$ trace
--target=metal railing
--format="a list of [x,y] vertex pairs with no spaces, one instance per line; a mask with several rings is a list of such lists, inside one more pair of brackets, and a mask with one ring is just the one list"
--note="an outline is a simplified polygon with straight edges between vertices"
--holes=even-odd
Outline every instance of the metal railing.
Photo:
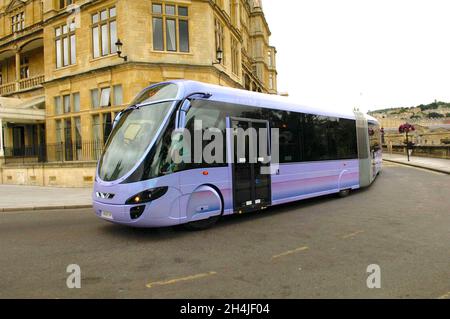
[[81,162],[98,161],[103,153],[104,145],[102,141],[88,141],[90,142],[68,143],[64,142],[60,143],[11,148],[6,147],[4,148],[5,158],[4,156],[5,165],[14,164],[27,164],[50,163]]

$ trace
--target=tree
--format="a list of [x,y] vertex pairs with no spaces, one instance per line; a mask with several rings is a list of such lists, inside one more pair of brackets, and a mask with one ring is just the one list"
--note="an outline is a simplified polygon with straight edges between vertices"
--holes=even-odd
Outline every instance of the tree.
[[441,118],[445,117],[445,116],[439,113],[435,112],[432,112],[428,114],[428,118]]

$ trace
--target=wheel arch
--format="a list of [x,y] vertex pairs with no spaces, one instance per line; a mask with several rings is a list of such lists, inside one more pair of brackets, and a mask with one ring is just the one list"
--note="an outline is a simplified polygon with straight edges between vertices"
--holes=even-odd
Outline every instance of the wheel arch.
[[221,202],[221,216],[223,216],[225,209],[225,204],[223,195],[219,188],[216,185],[212,184],[205,184],[201,186],[207,186],[213,188],[218,194],[220,198]]

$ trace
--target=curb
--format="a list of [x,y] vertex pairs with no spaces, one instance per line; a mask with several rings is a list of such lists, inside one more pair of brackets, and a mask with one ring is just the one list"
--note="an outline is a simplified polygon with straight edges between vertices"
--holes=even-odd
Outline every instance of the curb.
[[4,208],[0,208],[0,212],[6,212],[4,213],[13,212],[28,212],[33,211],[54,210],[60,210],[81,209],[89,209],[93,207],[92,205],[68,205],[64,206],[49,206],[29,207],[24,207]]
[[443,170],[438,168],[435,168],[418,164],[416,164],[405,162],[394,160],[386,159],[382,159],[385,161],[403,165],[408,166],[419,168],[436,172],[448,175],[450,175],[450,171]]

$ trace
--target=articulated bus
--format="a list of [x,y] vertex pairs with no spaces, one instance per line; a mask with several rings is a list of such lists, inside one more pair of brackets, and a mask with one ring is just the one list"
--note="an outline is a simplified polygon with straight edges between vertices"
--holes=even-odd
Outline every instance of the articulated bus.
[[[301,106],[287,98],[190,81],[179,80],[157,84],[143,90],[127,109],[118,114],[114,122],[113,129],[98,165],[93,195],[94,209],[98,218],[115,223],[135,227],[163,227],[183,224],[192,229],[203,229],[213,226],[221,216],[259,211],[271,206],[334,193],[345,196],[352,190],[370,186],[381,170],[382,156],[380,126],[376,119],[356,111],[335,110],[331,111]],[[217,161],[175,161],[173,156],[175,148],[185,158],[192,158],[191,150],[180,149],[180,141],[186,139],[175,134],[181,129],[195,134],[195,128],[204,132],[210,128],[222,133],[224,138],[223,149],[214,151]],[[249,150],[256,147],[253,139],[243,138],[244,152],[237,151],[237,131],[251,129],[268,142],[267,155],[253,159]],[[274,141],[270,137],[277,130],[278,140]],[[278,153],[276,163],[272,153],[276,147]]]

